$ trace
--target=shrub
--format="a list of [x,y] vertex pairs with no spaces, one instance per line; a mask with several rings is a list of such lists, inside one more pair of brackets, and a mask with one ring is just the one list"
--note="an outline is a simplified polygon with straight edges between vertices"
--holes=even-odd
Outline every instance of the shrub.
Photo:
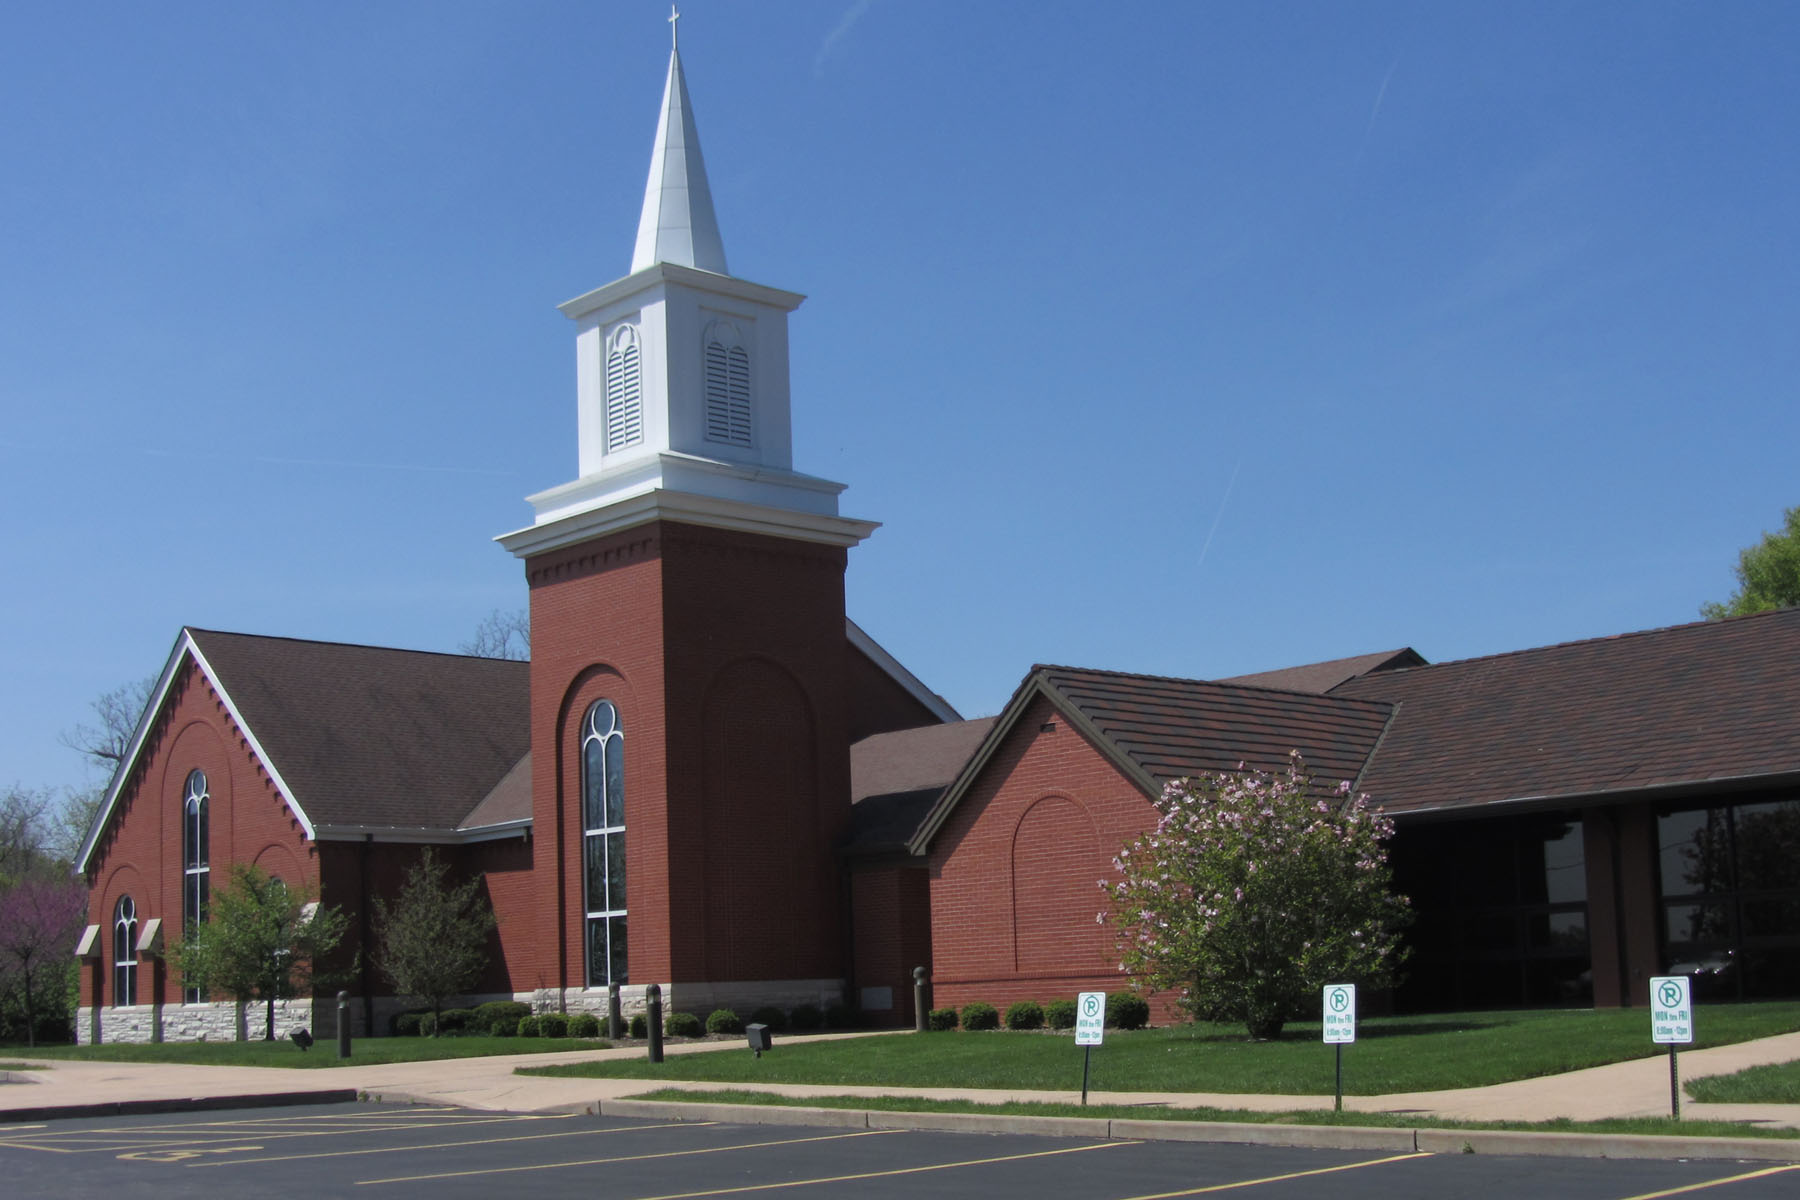
[[788,1018],[786,1013],[782,1008],[771,1006],[765,1006],[755,1010],[751,1016],[751,1022],[765,1024],[772,1033],[784,1032],[788,1026]]
[[1045,1008],[1046,1023],[1050,1028],[1056,1030],[1072,1030],[1077,1022],[1078,1007],[1075,1001],[1067,999],[1060,999],[1050,1002]]
[[665,1021],[665,1035],[672,1037],[683,1037],[696,1038],[703,1035],[704,1028],[700,1019],[695,1013],[677,1012],[669,1015]]
[[493,1036],[515,1036],[519,1021],[523,1018],[531,1015],[531,1005],[516,1001],[494,1001],[475,1006],[475,1027]]
[[473,1036],[487,1032],[485,1026],[476,1025],[476,1012],[470,1008],[446,1009],[439,1014],[436,1027],[439,1036]]
[[733,1009],[721,1008],[710,1013],[705,1022],[706,1032],[710,1034],[735,1034],[743,1032],[744,1024]]
[[631,1015],[628,1021],[628,1034],[630,1038],[642,1040],[648,1037],[648,1021],[645,1013],[640,1012]]
[[598,1016],[590,1012],[582,1012],[571,1016],[568,1023],[568,1036],[575,1038],[597,1038],[601,1036],[601,1024]]
[[541,1035],[547,1038],[562,1038],[568,1036],[568,1029],[569,1019],[567,1014],[562,1012],[547,1012],[539,1015],[538,1019]]
[[824,1023],[824,1014],[818,1007],[810,1004],[804,1004],[794,1008],[788,1016],[788,1027],[797,1031],[818,1030]]
[[930,1010],[928,1017],[928,1026],[930,1030],[942,1032],[956,1029],[959,1021],[957,1010],[950,1008]]
[[1134,992],[1122,992],[1109,995],[1106,1002],[1105,1025],[1123,1030],[1143,1029],[1149,1022],[1150,1011],[1147,1001]]
[[993,1030],[999,1028],[999,1014],[991,1004],[978,1001],[967,1005],[961,1010],[960,1019],[962,1028],[969,1031],[980,1031]]
[[542,1036],[542,1028],[539,1018],[535,1015],[527,1015],[519,1019],[516,1028],[516,1036],[524,1038],[536,1038]]
[[429,1012],[418,1010],[396,1013],[390,1020],[390,1031],[393,1036],[404,1036],[411,1037],[422,1036],[422,1019],[430,1016]]
[[1024,1000],[1013,1003],[1007,1010],[1005,1016],[1006,1027],[1010,1030],[1034,1030],[1042,1028],[1045,1022],[1045,1014],[1041,1005],[1034,1001]]

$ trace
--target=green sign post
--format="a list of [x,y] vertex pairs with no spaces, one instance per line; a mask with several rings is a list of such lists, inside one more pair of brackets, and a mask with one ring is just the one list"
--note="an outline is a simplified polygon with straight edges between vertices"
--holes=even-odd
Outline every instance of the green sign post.
[[1680,1120],[1680,1096],[1676,1046],[1693,1042],[1693,1009],[1691,1001],[1691,980],[1685,976],[1651,977],[1650,984],[1650,1004],[1652,1020],[1653,1043],[1669,1045],[1670,1090],[1672,1119]]
[[1092,1048],[1103,1043],[1106,994],[1102,992],[1084,992],[1077,995],[1076,1044],[1084,1048],[1084,1059],[1081,1102],[1086,1107],[1088,1096],[1089,1072]]
[[1344,1045],[1355,1041],[1356,1006],[1356,989],[1354,984],[1326,985],[1323,989],[1323,1042],[1335,1046],[1336,1056],[1335,1111],[1342,1112],[1342,1054]]

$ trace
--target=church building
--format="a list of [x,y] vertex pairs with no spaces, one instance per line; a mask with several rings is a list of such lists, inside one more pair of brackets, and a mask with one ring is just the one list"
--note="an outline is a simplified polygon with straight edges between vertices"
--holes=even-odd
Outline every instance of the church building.
[[[672,52],[629,275],[560,306],[576,328],[576,478],[531,497],[533,523],[497,539],[521,564],[530,593],[530,663],[184,628],[78,857],[91,890],[77,1034],[82,1041],[241,1037],[245,1016],[230,1002],[185,991],[165,952],[206,909],[215,871],[250,862],[349,915],[335,966],[351,971],[352,1025],[377,1034],[406,1006],[380,975],[373,918],[428,846],[481,887],[497,918],[486,975],[466,1000],[523,999],[540,1011],[603,1011],[613,983],[634,1012],[654,982],[672,1011],[846,1004],[874,1023],[911,1023],[913,967],[929,969],[934,1006],[1052,998],[1123,986],[1096,885],[1123,844],[1155,819],[1151,800],[1168,780],[1200,772],[1281,766],[1296,748],[1323,779],[1347,781],[1397,817],[1395,877],[1420,914],[1401,1009],[1643,1003],[1647,977],[1675,969],[1703,981],[1702,996],[1800,996],[1800,609],[1432,666],[1410,648],[1215,682],[1037,665],[999,716],[967,721],[846,617],[844,579],[850,552],[877,524],[839,512],[843,484],[798,472],[792,459],[787,322],[804,297],[729,274],[679,54]],[[335,1028],[334,1000],[286,1001],[281,1027]]]

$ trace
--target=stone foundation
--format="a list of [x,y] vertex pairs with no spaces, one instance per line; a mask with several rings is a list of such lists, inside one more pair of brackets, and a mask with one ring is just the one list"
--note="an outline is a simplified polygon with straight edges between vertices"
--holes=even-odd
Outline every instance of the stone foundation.
[[[690,1012],[704,1018],[718,1008],[730,1008],[746,1019],[759,1007],[777,1007],[787,1011],[809,1003],[822,1011],[843,1001],[844,981],[837,979],[661,984],[663,1013]],[[591,1012],[603,1019],[607,1016],[608,994],[605,988],[548,989],[516,994],[515,999],[532,1004],[533,1013],[558,1012]],[[622,1013],[626,1018],[647,1011],[646,984],[629,984],[620,987]]]
[[[224,1041],[260,1040],[266,1027],[266,1007],[258,1001],[245,1004],[223,1001],[191,1004],[151,1005],[78,1009],[76,1024],[77,1044]],[[306,1027],[317,1037],[324,1036],[314,1027],[312,999],[300,998],[276,1002],[275,1011],[276,1037],[285,1037],[295,1029]],[[319,1001],[319,1008],[335,1008],[335,1003]],[[336,1036],[334,1019],[330,1036]]]

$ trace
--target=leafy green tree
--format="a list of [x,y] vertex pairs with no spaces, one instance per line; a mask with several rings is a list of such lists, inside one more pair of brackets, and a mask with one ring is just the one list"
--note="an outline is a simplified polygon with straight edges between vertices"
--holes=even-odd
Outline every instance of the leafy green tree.
[[1384,844],[1393,824],[1343,785],[1335,793],[1316,789],[1296,751],[1285,774],[1230,773],[1170,782],[1156,804],[1162,816],[1156,826],[1129,843],[1114,861],[1119,878],[1100,883],[1110,896],[1113,921],[1121,936],[1121,966],[1156,990],[1179,990],[1179,1004],[1195,1019],[1243,1022],[1255,1039],[1277,1038],[1285,1022],[1316,1009],[1323,985],[1337,981],[1387,986],[1400,959],[1399,934],[1411,916],[1405,898],[1392,894]]
[[1735,571],[1739,589],[1724,603],[1706,603],[1701,606],[1701,613],[1709,621],[1775,609],[1800,605],[1800,506],[1785,510],[1783,530],[1773,533],[1765,532],[1760,542],[1741,551]]
[[409,870],[397,901],[392,905],[376,900],[376,930],[380,969],[400,993],[428,1004],[433,1011],[433,1036],[437,1035],[443,1001],[475,985],[488,962],[488,938],[496,923],[491,907],[482,895],[480,876],[453,887],[449,880],[449,864],[427,849],[417,864]]
[[265,1040],[275,1039],[274,1002],[305,993],[316,982],[315,964],[334,950],[345,932],[347,918],[334,908],[316,906],[313,892],[291,887],[253,865],[232,865],[226,885],[211,891],[206,919],[189,927],[172,955],[175,967],[188,985],[209,993],[223,993],[242,1003],[261,999],[266,1005]]

